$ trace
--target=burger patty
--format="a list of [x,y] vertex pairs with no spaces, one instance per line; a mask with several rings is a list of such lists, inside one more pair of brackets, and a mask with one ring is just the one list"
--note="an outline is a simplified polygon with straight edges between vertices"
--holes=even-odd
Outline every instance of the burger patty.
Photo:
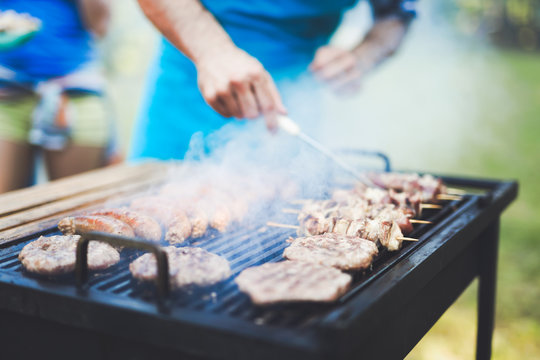
[[[169,246],[163,248],[167,255],[169,266],[170,283],[173,288],[178,288],[189,285],[194,285],[205,286],[214,284],[227,278],[231,275],[231,271],[228,261],[222,257],[197,247],[179,247]],[[148,253],[138,258],[130,264],[129,268],[133,276],[138,279],[144,281],[154,280],[157,275],[157,264],[154,254]]]
[[[19,259],[28,271],[44,275],[57,275],[67,273],[73,271],[75,267],[77,243],[81,236],[78,235],[59,235],[47,237],[42,236],[37,240],[32,242],[23,247],[19,255]],[[95,241],[90,241],[88,249],[88,268],[91,270],[100,270],[105,269],[119,262],[120,258],[118,251],[108,244],[102,243]]]
[[359,270],[368,268],[371,264],[374,258],[378,253],[377,246],[373,242],[358,237],[343,235],[332,233],[305,237],[300,237],[291,241],[291,245],[285,249],[283,256],[288,259],[334,267],[343,270]]
[[240,290],[248,294],[254,304],[265,305],[283,302],[297,302],[301,301],[324,302],[334,301],[347,291],[352,280],[351,276],[331,267],[296,261],[285,261],[276,263],[269,263],[259,266],[246,269],[240,273],[236,280]]

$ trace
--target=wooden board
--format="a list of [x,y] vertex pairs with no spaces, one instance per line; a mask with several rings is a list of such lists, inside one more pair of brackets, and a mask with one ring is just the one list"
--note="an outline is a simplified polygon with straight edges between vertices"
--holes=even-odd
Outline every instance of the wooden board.
[[124,164],[108,168],[101,169],[65,178],[45,184],[0,195],[0,246],[55,226],[58,221],[65,216],[79,212],[90,207],[108,206],[112,202],[118,204],[126,201],[132,197],[149,190],[153,187],[164,182],[168,175],[168,164],[160,162],[153,162],[136,165]]
[[110,188],[160,173],[166,173],[166,164],[157,162],[150,162],[137,165],[126,164],[122,164],[91,171],[57,180],[47,183],[11,192],[0,195],[0,217],[31,208],[40,205],[56,201],[60,199],[74,196],[99,189]]

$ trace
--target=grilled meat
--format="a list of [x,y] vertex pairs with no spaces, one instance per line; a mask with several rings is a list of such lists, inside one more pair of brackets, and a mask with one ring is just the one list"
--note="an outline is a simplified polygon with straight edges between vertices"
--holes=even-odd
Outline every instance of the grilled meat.
[[371,241],[351,236],[327,233],[327,234],[290,239],[291,245],[285,249],[283,256],[288,259],[334,267],[343,270],[359,270],[368,268],[371,264],[374,258],[378,253],[377,246]]
[[85,232],[96,231],[129,237],[134,237],[133,229],[127,224],[119,220],[112,217],[96,215],[91,215],[87,216],[83,216],[67,217],[61,220],[58,224],[58,228],[66,235],[72,235],[76,233]]
[[125,208],[116,208],[112,209],[104,209],[92,212],[90,215],[101,215],[115,218],[129,225],[133,229],[135,236],[155,242],[159,242],[162,234],[161,228],[158,222],[150,216]]
[[167,231],[165,236],[165,240],[170,244],[178,244],[184,242],[188,238],[189,238],[192,232],[192,226],[190,221],[188,217],[184,215],[178,215],[175,219],[171,221],[171,224]]
[[[209,252],[201,248],[195,247],[179,247],[170,246],[163,248],[167,254],[171,287],[178,288],[190,285],[208,286],[228,278],[231,274],[230,266],[227,260],[220,256]],[[135,278],[144,281],[154,280],[157,275],[157,262],[153,254],[149,253],[138,258],[129,265],[130,271]]]
[[306,236],[318,235],[331,232],[335,234],[354,236],[369,240],[376,244],[380,244],[391,251],[398,250],[401,246],[403,235],[398,224],[394,221],[390,221],[382,219],[367,219],[353,220],[337,218],[319,219],[321,218],[312,217],[301,223],[298,231],[298,235],[308,235]]
[[351,282],[351,276],[343,273],[337,269],[316,264],[294,261],[284,261],[276,263],[267,263],[263,265],[246,269],[241,272],[235,280],[240,290],[248,294],[254,304],[261,305],[267,305],[276,303],[305,301],[318,302],[329,302],[334,301],[347,291]]
[[[73,271],[75,267],[77,242],[81,237],[78,235],[58,235],[47,237],[42,236],[37,240],[32,242],[24,246],[19,255],[19,259],[27,271],[44,275],[57,275],[67,273]],[[119,262],[120,258],[118,251],[108,244],[102,243],[95,241],[90,241],[88,249],[88,268],[91,270],[100,270],[105,269]]]

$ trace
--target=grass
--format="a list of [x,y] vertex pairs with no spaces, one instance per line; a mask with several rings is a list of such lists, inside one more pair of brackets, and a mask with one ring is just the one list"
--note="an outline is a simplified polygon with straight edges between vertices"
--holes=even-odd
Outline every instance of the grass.
[[[501,85],[510,96],[503,102],[482,104],[482,128],[463,139],[463,144],[467,146],[461,158],[459,171],[486,177],[519,179],[520,187],[519,199],[503,215],[501,225],[501,238],[499,254],[496,323],[493,359],[525,359],[540,358],[540,278],[540,242],[537,237],[540,232],[540,190],[538,184],[540,177],[540,55],[502,51],[498,53],[492,71],[504,74]],[[477,286],[475,282],[443,316],[433,328],[409,355],[407,359],[460,359],[473,358],[476,326],[476,294]],[[477,133],[490,132],[492,141],[475,141]],[[466,156],[471,152],[475,157]]]

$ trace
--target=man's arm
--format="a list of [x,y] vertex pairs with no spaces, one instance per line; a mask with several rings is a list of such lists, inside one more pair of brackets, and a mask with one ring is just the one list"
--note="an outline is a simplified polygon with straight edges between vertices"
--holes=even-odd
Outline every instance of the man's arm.
[[100,38],[104,37],[107,31],[110,17],[110,12],[108,0],[79,0],[79,10],[81,14],[82,19],[86,28],[95,34]]
[[358,90],[364,75],[393,54],[400,46],[409,26],[410,18],[384,12],[380,13],[374,10],[375,19],[374,24],[360,43],[351,50],[347,50],[331,46],[323,46],[317,52],[310,68],[316,76],[327,82],[338,91],[351,92]]
[[158,29],[172,44],[193,61],[197,69],[198,77],[198,84],[203,97],[212,108],[225,117],[252,118],[264,115],[269,128],[274,128],[276,114],[286,112],[276,87],[271,77],[259,61],[236,46],[229,36],[209,11],[197,0],[138,0],[141,7],[146,15]]

